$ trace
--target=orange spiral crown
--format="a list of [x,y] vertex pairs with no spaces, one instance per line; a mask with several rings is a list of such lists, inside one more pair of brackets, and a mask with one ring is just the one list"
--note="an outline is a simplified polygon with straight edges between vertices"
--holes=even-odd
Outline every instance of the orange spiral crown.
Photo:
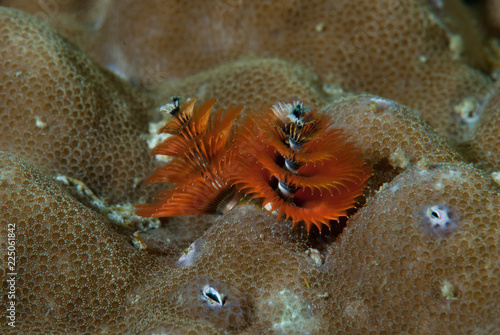
[[136,213],[141,216],[171,216],[195,214],[222,213],[232,207],[242,195],[247,195],[256,200],[265,208],[281,217],[292,220],[294,225],[303,221],[308,233],[313,225],[321,229],[321,225],[330,226],[330,221],[345,216],[347,210],[354,207],[370,175],[370,168],[359,158],[360,153],[354,146],[348,143],[341,130],[334,128],[331,118],[317,111],[306,108],[298,101],[290,103],[280,102],[269,108],[253,114],[235,126],[234,122],[241,112],[241,108],[230,108],[226,111],[210,112],[216,100],[209,101],[195,109],[196,98],[175,106],[172,114],[173,120],[159,131],[173,135],[153,149],[152,153],[173,156],[172,161],[157,169],[149,179],[148,183],[165,182],[174,182],[176,186],[155,197],[159,200],[153,204],[138,205]]

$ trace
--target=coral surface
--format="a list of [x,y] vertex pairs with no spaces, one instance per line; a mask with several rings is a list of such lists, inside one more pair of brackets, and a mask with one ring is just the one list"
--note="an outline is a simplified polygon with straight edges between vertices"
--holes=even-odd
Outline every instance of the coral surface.
[[[390,330],[395,333],[452,334],[482,333],[486,334],[495,333],[500,329],[500,319],[491,316],[500,313],[498,298],[500,287],[496,277],[499,272],[499,196],[497,188],[492,187],[490,179],[468,166],[460,164],[444,164],[425,169],[411,169],[397,177],[352,218],[338,241],[330,246],[325,262],[325,273],[338,279],[331,282],[325,281],[326,289],[332,289],[332,304],[338,306],[340,313],[330,329],[330,333],[343,329],[346,333]],[[436,236],[424,228],[427,218],[421,211],[435,205],[454,212],[456,228],[450,235]]]
[[[492,84],[488,77],[464,63],[461,57],[470,50],[477,50],[477,44],[468,42],[480,40],[470,15],[464,15],[458,0],[447,2],[447,26],[440,20],[429,0],[407,0],[402,2],[390,0],[371,1],[329,0],[299,1],[245,1],[221,0],[189,2],[180,2],[173,0],[157,0],[145,6],[134,1],[92,0],[94,11],[100,10],[100,15],[94,14],[96,24],[86,24],[87,16],[68,22],[70,4],[51,6],[56,8],[43,9],[33,0],[20,2],[7,0],[3,2],[28,10],[43,17],[43,12],[49,12],[47,20],[64,31],[65,36],[81,45],[96,60],[124,77],[151,88],[172,77],[184,79],[188,76],[241,57],[275,57],[307,66],[313,70],[326,86],[333,85],[354,92],[368,92],[390,98],[420,111],[440,134],[451,136],[458,142],[469,139],[474,126],[469,118],[478,118]],[[453,26],[460,26],[468,35],[454,33]]]
[[146,116],[151,103],[147,97],[136,93],[133,88],[92,62],[80,51],[39,20],[35,21],[21,12],[7,11],[3,8],[0,19],[1,38],[0,89],[1,117],[0,148],[14,152],[53,172],[78,178],[101,195],[115,202],[137,200],[143,191],[140,183],[153,168],[153,162],[148,156],[146,142],[140,140],[141,134],[147,131],[148,124]]
[[[480,6],[458,0],[354,1],[244,1],[222,0],[185,2],[161,0],[147,2],[108,0],[75,1],[0,0],[0,137],[0,230],[2,333],[9,334],[435,334],[498,334],[500,327],[500,240],[500,144],[498,94],[495,53],[496,11],[482,12]],[[133,215],[133,204],[149,202],[157,190],[144,182],[159,163],[150,155],[157,129],[165,125],[160,107],[170,102],[172,96],[198,97],[200,105],[216,98],[215,110],[244,105],[242,115],[250,117],[280,101],[300,100],[330,118],[373,171],[363,195],[353,209],[318,232],[276,217],[247,198],[224,215],[191,215],[146,222]],[[479,23],[484,15],[489,17],[488,30]],[[486,8],[497,8],[495,1],[486,1]]]

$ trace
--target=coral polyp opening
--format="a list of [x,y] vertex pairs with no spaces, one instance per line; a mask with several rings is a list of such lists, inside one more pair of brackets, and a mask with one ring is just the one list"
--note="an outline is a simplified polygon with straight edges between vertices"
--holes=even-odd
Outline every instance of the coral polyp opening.
[[439,205],[435,205],[429,206],[424,209],[420,212],[422,219],[421,224],[426,233],[436,237],[444,237],[449,235],[458,229],[459,227],[458,223],[459,217],[458,213],[452,209],[448,208],[444,203]]
[[224,306],[225,300],[225,296],[217,291],[216,289],[208,285],[204,285],[202,289],[202,295],[201,299],[206,302],[209,306],[220,307]]

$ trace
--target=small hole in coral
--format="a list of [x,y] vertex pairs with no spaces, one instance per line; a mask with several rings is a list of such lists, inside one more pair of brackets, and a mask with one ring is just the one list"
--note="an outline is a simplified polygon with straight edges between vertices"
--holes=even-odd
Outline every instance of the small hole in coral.
[[220,293],[214,288],[207,285],[205,285],[202,289],[202,299],[207,302],[210,306],[222,307],[224,304],[226,300],[224,295]]
[[459,228],[458,222],[459,218],[458,214],[453,210],[449,208],[444,204],[430,206],[426,208],[420,212],[422,219],[421,224],[427,233],[439,237],[443,237],[448,235],[453,232]]

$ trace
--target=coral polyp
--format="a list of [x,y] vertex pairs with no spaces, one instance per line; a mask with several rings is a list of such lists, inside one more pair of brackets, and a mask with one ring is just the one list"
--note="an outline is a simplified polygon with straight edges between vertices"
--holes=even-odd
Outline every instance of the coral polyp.
[[212,324],[219,329],[227,330],[231,331],[240,330],[248,326],[248,322],[251,317],[251,310],[246,296],[240,292],[237,288],[215,279],[207,277],[195,277],[190,280],[186,286],[179,291],[178,296],[178,304],[185,310],[185,314],[204,320]]
[[212,213],[224,213],[238,201],[239,195],[249,195],[272,212],[277,211],[278,218],[284,217],[293,221],[294,225],[303,221],[308,233],[313,225],[321,229],[322,225],[329,226],[330,220],[337,220],[355,205],[370,174],[369,169],[359,157],[360,152],[346,142],[346,138],[339,129],[334,128],[330,117],[305,107],[298,101],[291,103],[280,102],[245,119],[233,131],[233,124],[242,108],[233,108],[210,115],[210,110],[216,101],[212,100],[195,109],[193,99],[180,105],[174,101],[173,120],[160,130],[172,135],[154,149],[153,154],[169,155],[175,159],[159,169],[150,177],[149,182],[176,182],[175,186],[157,197],[161,201],[151,204],[137,206],[137,214],[143,216],[171,216]]
[[426,233],[436,237],[445,237],[456,231],[459,227],[458,223],[459,217],[458,213],[444,204],[435,205],[429,206],[419,212],[422,218],[421,225],[424,229]]

